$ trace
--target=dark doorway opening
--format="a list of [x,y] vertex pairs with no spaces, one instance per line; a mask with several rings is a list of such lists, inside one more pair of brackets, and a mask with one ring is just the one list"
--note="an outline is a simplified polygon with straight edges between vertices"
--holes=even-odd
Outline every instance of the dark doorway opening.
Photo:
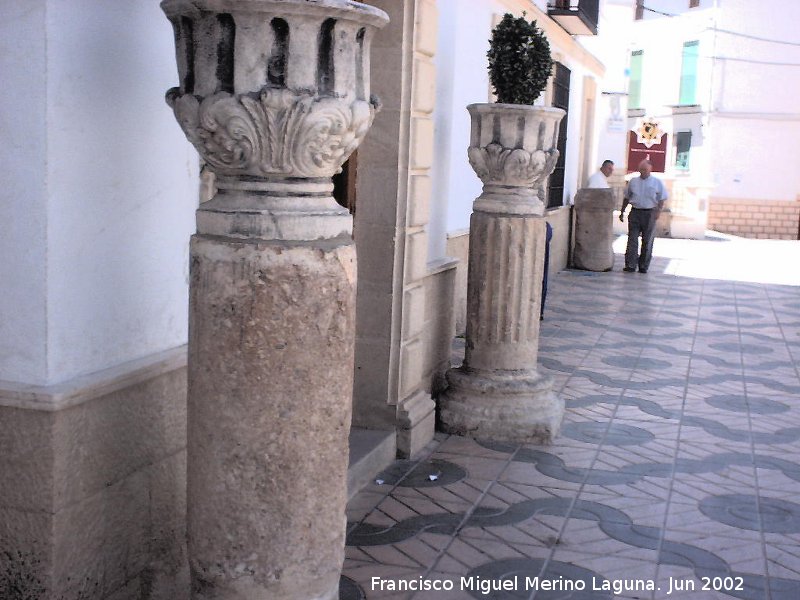
[[356,207],[356,192],[358,155],[358,150],[355,150],[344,164],[340,173],[334,175],[332,179],[334,185],[333,196],[337,203],[349,210],[352,215],[355,215]]

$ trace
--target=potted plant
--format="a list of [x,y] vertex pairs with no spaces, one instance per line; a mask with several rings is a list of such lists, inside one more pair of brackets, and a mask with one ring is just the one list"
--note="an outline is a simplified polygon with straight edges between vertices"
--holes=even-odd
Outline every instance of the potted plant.
[[564,110],[533,105],[546,86],[553,66],[548,40],[534,22],[506,13],[493,31],[488,52],[490,80],[498,102],[474,104],[467,107],[472,121],[469,153],[470,163],[484,184],[484,192],[476,202],[476,209],[487,208],[500,202],[511,203],[527,213],[543,214],[544,204],[541,199],[545,181],[552,171],[558,158],[556,147],[559,124],[564,114]]
[[493,29],[488,53],[490,80],[494,88],[498,103],[533,105],[545,88],[552,69],[553,62],[551,56],[549,43],[541,29],[536,26],[536,21],[529,22],[523,17],[514,18],[510,13],[506,13],[498,25]]

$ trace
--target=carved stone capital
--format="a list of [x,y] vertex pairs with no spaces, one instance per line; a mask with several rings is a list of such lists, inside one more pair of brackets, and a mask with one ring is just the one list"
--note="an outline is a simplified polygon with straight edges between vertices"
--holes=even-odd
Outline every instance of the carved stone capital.
[[389,20],[384,11],[353,0],[166,0],[160,4],[174,27],[179,86],[168,91],[166,98],[185,134],[216,177],[217,193],[200,207],[197,214],[198,233],[223,238],[322,243],[328,240],[348,240],[353,229],[349,212],[333,200],[331,176],[337,173],[368,132],[380,103],[370,92],[370,50],[373,34]]
[[491,104],[475,104],[468,106],[472,121],[470,146],[468,152],[470,163],[484,185],[482,195],[476,200],[475,208],[486,212],[524,214],[542,214],[544,209],[539,193],[554,169],[559,156],[556,146],[560,121],[565,113],[561,109],[495,103]]
[[554,149],[545,151],[539,149],[531,151],[519,148],[506,148],[494,142],[485,147],[469,147],[468,154],[471,166],[485,185],[498,185],[529,188],[537,187],[553,170],[559,155],[558,150]]
[[199,100],[194,94],[183,94],[175,87],[168,92],[167,99],[183,131],[209,166],[217,175],[267,177],[272,176],[309,178],[330,177],[340,170],[342,165],[363,139],[372,123],[376,110],[376,101],[351,100],[267,87],[256,93],[234,95],[223,91]]

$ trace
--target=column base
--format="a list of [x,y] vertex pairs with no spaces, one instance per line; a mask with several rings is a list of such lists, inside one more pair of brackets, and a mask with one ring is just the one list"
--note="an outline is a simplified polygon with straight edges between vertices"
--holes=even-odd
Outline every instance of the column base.
[[553,381],[551,377],[539,374],[536,370],[506,371],[479,371],[460,368],[448,370],[447,377],[449,388],[440,399],[442,429],[448,433],[476,438],[522,443],[550,444],[559,433],[564,411],[564,402],[552,389]]

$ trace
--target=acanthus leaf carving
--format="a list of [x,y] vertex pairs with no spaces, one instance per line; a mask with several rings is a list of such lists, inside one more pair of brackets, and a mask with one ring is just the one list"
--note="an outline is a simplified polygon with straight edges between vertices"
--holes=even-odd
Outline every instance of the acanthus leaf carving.
[[267,87],[257,93],[236,95],[220,92],[199,101],[195,96],[172,90],[166,96],[186,136],[214,171],[223,175],[238,175],[302,177],[329,177],[336,173],[365,136],[372,122],[376,109],[376,103],[326,96],[321,97],[310,93]]
[[559,155],[557,149],[545,150],[538,149],[531,151],[520,148],[507,148],[493,142],[484,147],[469,147],[468,154],[471,165],[484,184],[494,184],[517,187],[536,187],[553,171]]

